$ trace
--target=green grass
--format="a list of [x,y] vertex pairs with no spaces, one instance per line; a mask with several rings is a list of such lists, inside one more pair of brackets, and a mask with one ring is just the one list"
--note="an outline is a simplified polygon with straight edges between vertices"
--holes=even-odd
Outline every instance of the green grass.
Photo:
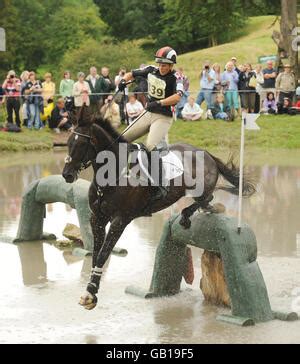
[[0,131],[0,152],[7,151],[27,151],[48,150],[52,148],[53,142],[53,134],[49,130],[45,129],[38,131],[33,130],[33,131],[28,130],[25,127],[21,133],[16,133],[4,132]]
[[[179,121],[172,127],[170,134],[170,143],[175,143],[184,141],[195,146],[207,149],[230,149],[234,150],[239,148],[240,143],[241,125],[237,120],[232,123],[227,123],[223,121],[215,120],[206,120],[192,123]],[[300,148],[300,116],[261,116],[257,124],[261,127],[261,131],[246,131],[245,143],[246,147],[263,149],[267,150],[275,148],[288,149],[296,149]]]
[[[204,149],[218,151],[235,151],[239,149],[240,143],[240,123],[237,119],[233,124],[218,120],[207,120],[196,122],[185,122],[178,120],[172,127],[169,136],[169,142],[172,143],[184,142]],[[263,150],[282,149],[300,149],[300,116],[261,116],[258,123],[262,130],[258,131],[246,131],[246,140],[245,144],[247,148]],[[53,140],[53,133],[47,129],[36,131],[30,131],[24,128],[21,133],[14,133],[0,132],[0,151],[26,151],[49,150],[52,148]]]

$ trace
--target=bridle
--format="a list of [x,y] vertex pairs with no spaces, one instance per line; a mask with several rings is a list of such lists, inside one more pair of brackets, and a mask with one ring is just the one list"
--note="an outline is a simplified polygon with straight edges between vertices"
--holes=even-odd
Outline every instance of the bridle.
[[[90,146],[92,146],[96,153],[97,156],[97,152],[95,147],[93,143],[91,142],[92,138],[91,136],[87,134],[83,134],[75,131],[72,131],[72,134],[83,137],[88,140],[88,142],[85,154],[88,155],[88,153]],[[78,168],[78,172],[80,172],[90,167],[96,160],[96,157],[95,159],[86,161],[82,161],[79,170]],[[72,157],[68,155],[67,157],[66,155],[65,162],[66,164],[72,162]]]

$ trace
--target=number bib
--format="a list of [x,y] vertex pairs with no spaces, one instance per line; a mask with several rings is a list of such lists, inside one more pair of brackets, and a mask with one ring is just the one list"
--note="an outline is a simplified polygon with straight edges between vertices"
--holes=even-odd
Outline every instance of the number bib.
[[150,96],[156,99],[164,99],[165,97],[166,82],[163,80],[156,77],[152,74],[148,74],[148,92]]

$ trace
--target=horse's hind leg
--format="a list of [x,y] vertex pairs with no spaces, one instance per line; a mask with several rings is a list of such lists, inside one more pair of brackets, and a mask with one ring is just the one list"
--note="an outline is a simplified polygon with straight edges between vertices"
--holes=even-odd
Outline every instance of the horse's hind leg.
[[195,202],[191,205],[183,210],[181,214],[182,216],[180,221],[180,225],[184,227],[185,229],[189,229],[191,225],[191,222],[190,217],[200,208],[204,209],[205,210],[210,209],[210,203],[213,199],[213,195],[197,198],[195,198]]

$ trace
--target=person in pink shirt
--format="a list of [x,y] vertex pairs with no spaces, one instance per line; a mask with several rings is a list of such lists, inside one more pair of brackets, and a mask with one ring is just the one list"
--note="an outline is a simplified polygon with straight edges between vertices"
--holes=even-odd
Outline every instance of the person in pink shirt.
[[91,94],[91,90],[89,84],[85,79],[85,75],[83,72],[79,72],[78,75],[78,81],[74,84],[73,89],[74,103],[76,108],[80,108],[81,107],[85,104],[86,106],[90,106],[90,99],[89,95]]
[[17,78],[16,75],[15,71],[11,70],[10,72],[9,70],[7,77],[3,83],[2,86],[3,89],[6,97],[6,106],[8,117],[7,119],[8,123],[13,123],[13,113],[15,113],[15,120],[16,124],[20,127],[20,117],[19,113],[20,109],[21,83],[20,79]]

